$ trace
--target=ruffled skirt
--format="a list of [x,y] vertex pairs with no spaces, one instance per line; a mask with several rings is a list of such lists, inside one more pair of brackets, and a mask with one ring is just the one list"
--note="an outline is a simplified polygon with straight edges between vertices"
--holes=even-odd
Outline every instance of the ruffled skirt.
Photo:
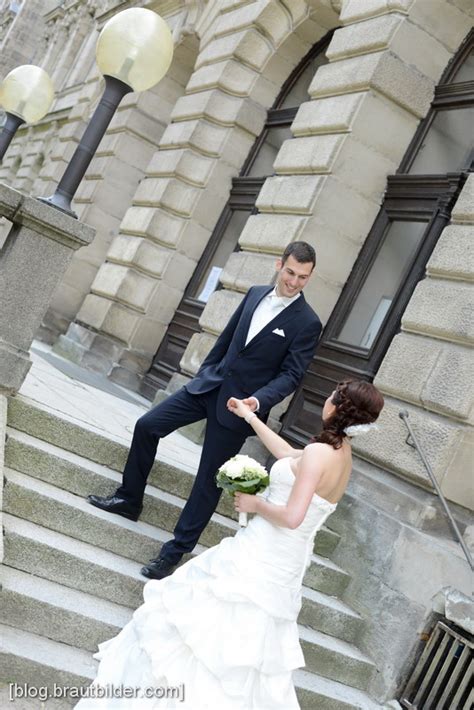
[[[301,605],[301,588],[298,580],[292,585],[282,584],[276,567],[255,562],[255,555],[248,556],[245,535],[238,534],[233,538],[229,538],[180,567],[172,576],[160,581],[149,581],[144,588],[144,603],[134,614],[132,619],[116,637],[100,645],[96,657],[100,662],[97,678],[89,689],[90,697],[83,698],[76,707],[80,710],[216,710],[294,710],[299,708],[292,680],[292,671],[305,664],[299,641],[296,621]],[[99,685],[106,697],[99,698]]]

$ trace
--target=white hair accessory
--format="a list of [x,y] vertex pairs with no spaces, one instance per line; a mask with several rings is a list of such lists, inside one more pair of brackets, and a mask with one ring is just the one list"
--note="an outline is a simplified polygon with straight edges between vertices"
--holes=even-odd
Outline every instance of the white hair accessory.
[[352,437],[367,433],[374,430],[378,430],[377,424],[373,423],[365,423],[367,424],[362,424],[347,426],[343,431],[348,437]]

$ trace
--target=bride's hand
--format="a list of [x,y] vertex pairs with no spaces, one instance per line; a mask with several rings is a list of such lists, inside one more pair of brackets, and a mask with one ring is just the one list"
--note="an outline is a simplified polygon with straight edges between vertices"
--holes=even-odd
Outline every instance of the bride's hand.
[[236,511],[240,513],[255,513],[257,508],[257,499],[255,495],[245,494],[247,493],[236,492],[234,495],[234,506]]
[[249,406],[243,402],[245,401],[232,397],[227,401],[227,408],[233,413],[242,418],[243,418],[253,411],[250,406]]

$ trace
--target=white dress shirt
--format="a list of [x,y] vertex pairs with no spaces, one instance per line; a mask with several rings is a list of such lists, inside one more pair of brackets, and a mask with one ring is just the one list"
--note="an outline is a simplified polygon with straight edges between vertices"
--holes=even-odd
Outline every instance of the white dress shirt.
[[291,298],[277,296],[276,288],[263,298],[255,310],[251,320],[245,343],[246,346],[267,324],[300,296],[300,292]]
[[[245,343],[245,346],[272,320],[287,307],[297,299],[301,295],[299,293],[292,297],[281,297],[277,295],[275,287],[271,292],[264,297],[255,310],[251,320]],[[256,403],[256,407],[255,412],[259,411],[260,403],[256,397],[252,397]]]

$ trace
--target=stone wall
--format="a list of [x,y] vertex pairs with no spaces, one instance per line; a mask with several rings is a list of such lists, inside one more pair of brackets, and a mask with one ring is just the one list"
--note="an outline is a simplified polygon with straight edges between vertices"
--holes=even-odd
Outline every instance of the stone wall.
[[[65,332],[89,292],[97,271],[104,261],[113,238],[118,233],[121,220],[157,146],[177,98],[182,94],[195,59],[195,39],[178,33],[174,61],[167,75],[157,88],[140,94],[132,93],[124,98],[78,191],[74,205],[79,217],[96,228],[97,236],[93,244],[76,255],[54,297],[40,334],[42,338],[54,343],[59,333]],[[36,34],[38,40],[37,61],[50,73],[56,88],[56,100],[49,115],[37,125],[20,129],[0,170],[0,178],[20,189],[40,195],[51,195],[61,177],[102,93],[104,83],[95,65],[95,46],[99,30],[107,19],[123,7],[123,3],[100,0],[70,0],[53,7],[44,17],[45,32]],[[170,25],[184,25],[179,12],[170,19]],[[134,6],[151,3],[135,2]]]
[[102,355],[103,368],[111,377],[129,385],[138,386],[140,378],[147,369],[173,315],[228,197],[232,177],[237,175],[283,82],[314,41],[323,36],[337,16],[327,8],[321,23],[309,19],[305,3],[295,3],[289,11],[282,2],[258,3],[210,3],[195,21],[194,29],[200,40],[198,56],[184,94],[176,103],[169,124],[160,140],[159,149],[151,161],[120,226],[120,231],[77,316],[80,326],[72,326],[67,335],[69,340],[81,340],[89,349],[89,357]]
[[[7,415],[7,397],[0,393],[0,530],[3,531],[3,523],[2,518],[3,512],[4,464],[4,453],[6,437]],[[0,538],[0,565],[2,564],[4,552],[3,543],[3,532]]]
[[[360,646],[375,662],[377,669],[368,690],[377,702],[399,697],[417,656],[431,628],[437,610],[436,597],[446,587],[455,587],[469,597],[472,593],[472,572],[446,521],[446,516],[436,496],[367,463],[356,459],[351,481],[347,492],[328,522],[330,528],[341,534],[341,542],[332,556],[333,560],[352,576],[343,598],[368,621]],[[470,521],[466,511],[453,504],[452,509],[462,530]],[[400,454],[410,448],[401,437],[398,443]],[[363,437],[368,441],[372,434]]]
[[[387,174],[394,173],[419,121],[427,112],[437,80],[469,28],[468,5],[462,0],[436,1],[436,20],[423,0],[372,0],[367,2],[316,0],[289,4],[276,0],[251,2],[187,3],[182,11],[165,3],[177,40],[176,59],[168,77],[153,91],[126,96],[78,192],[76,203],[79,216],[97,228],[95,244],[77,254],[53,300],[42,335],[52,341],[76,318],[57,348],[74,359],[137,388],[158,347],[226,201],[233,176],[237,175],[282,83],[307,50],[330,29],[340,24],[326,53],[331,63],[319,69],[311,85],[309,100],[302,104],[292,127],[294,138],[284,143],[275,162],[275,176],[267,179],[257,202],[259,213],[250,217],[240,239],[241,252],[232,255],[221,276],[225,290],[214,293],[202,318],[203,333],[193,338],[182,361],[183,372],[193,375],[240,296],[254,282],[272,278],[274,258],[289,239],[304,238],[315,245],[319,256],[317,272],[307,291],[308,299],[325,322],[335,304],[380,205]],[[59,85],[58,100],[45,124],[24,132],[12,146],[2,175],[20,187],[48,195],[55,187],[100,95],[101,85],[93,60],[95,36],[102,23],[122,5],[98,0],[73,0],[47,13],[43,61]],[[42,138],[44,159],[35,157]],[[144,3],[160,12],[162,2]]]
[[[262,280],[272,272],[268,254],[278,254],[289,239],[304,238],[314,245],[319,256],[317,271],[305,293],[325,323],[334,306],[379,208],[388,175],[395,172],[420,120],[427,113],[435,86],[449,59],[467,33],[469,17],[452,4],[438,3],[439,23],[425,17],[425,3],[408,0],[387,2],[381,1],[368,3],[344,2],[338,22],[344,26],[337,29],[327,51],[330,63],[319,68],[310,87],[310,100],[301,105],[292,127],[294,138],[284,142],[274,164],[276,175],[266,180],[257,202],[259,213],[250,217],[239,240],[242,251],[232,255],[220,279],[227,290],[246,291],[259,273]],[[215,332],[210,323],[225,323],[236,301],[225,290],[214,293],[204,311],[201,323],[204,333],[193,337],[181,363],[187,373],[193,375],[214,340]],[[324,3],[312,3],[312,19],[318,21]]]
[[[0,5],[0,80],[4,78],[11,70],[20,65],[36,63],[36,59],[39,41],[43,28],[43,20],[44,2],[40,0],[19,0],[12,2],[4,0]],[[34,33],[31,28],[35,28]]]
[[[81,52],[81,45],[87,32],[93,25],[93,16],[99,0],[70,0],[67,4],[55,2],[40,3],[41,17],[37,23],[27,11],[31,3],[22,3],[18,18],[24,22],[30,36],[35,39],[36,47],[33,62],[43,67],[51,75],[56,93],[51,112],[37,124],[24,126],[19,129],[0,167],[0,180],[16,188],[35,195],[50,195],[63,171],[55,170],[56,162],[50,163],[55,157],[56,144],[69,119],[68,114],[72,106],[87,99],[81,96],[87,76],[87,71],[81,60],[75,61],[74,53]],[[72,73],[81,82],[70,87],[67,80]],[[63,49],[66,53],[65,63],[59,61]],[[74,143],[70,147],[69,158],[74,147]]]
[[398,414],[401,409],[407,409],[414,429],[467,542],[474,507],[472,477],[473,445],[472,413],[473,409],[472,370],[472,285],[474,270],[472,235],[474,219],[474,176],[470,174],[452,212],[451,223],[444,229],[427,266],[426,278],[419,283],[403,316],[401,333],[394,338],[374,382],[385,394],[386,404],[379,421],[379,431],[354,442],[354,448],[365,461],[357,461],[350,487],[330,525],[341,534],[344,542],[337,548],[335,560],[353,576],[346,593],[361,615],[370,620],[362,646],[377,662],[378,672],[372,682],[371,691],[376,700],[395,696],[403,686],[420,649],[424,632],[429,631],[438,611],[436,600],[442,591],[452,585],[470,597],[472,590],[472,573],[436,496],[417,452],[406,443],[407,431]]
[[[124,98],[89,168],[85,179],[79,189],[75,203],[80,218],[92,224],[100,225],[98,236],[92,246],[78,254],[52,304],[51,310],[69,322],[75,317],[89,292],[100,294],[104,288],[103,277],[98,272],[110,251],[110,260],[123,259],[123,240],[113,240],[120,233],[120,224],[155,152],[160,138],[168,122],[172,108],[183,91],[190,67],[183,62],[193,61],[193,43],[189,41],[176,51],[173,64],[166,78],[155,89],[139,94],[133,92]],[[140,265],[145,271],[154,271],[153,249],[149,249],[144,258],[142,249]],[[67,156],[70,145],[68,136],[64,136],[64,147]],[[101,317],[97,311],[94,318]],[[95,368],[101,369],[99,361]],[[81,361],[79,352],[76,360]],[[131,254],[129,249],[125,259]]]
[[358,453],[368,459],[423,487],[431,489],[430,481],[416,451],[409,447],[400,448],[400,442],[406,438],[406,427],[398,415],[401,408],[408,409],[411,421],[445,497],[474,511],[474,489],[472,480],[474,395],[472,387],[473,302],[474,258],[472,247],[472,234],[474,222],[474,175],[470,174],[453,209],[451,224],[444,229],[427,266],[426,278],[420,281],[402,318],[402,332],[395,337],[386,355],[374,383],[387,395],[379,432],[357,447]]
[[[192,376],[251,283],[271,281],[276,257],[289,240],[303,238],[314,244],[318,253],[317,274],[307,291],[308,299],[326,322],[379,209],[388,174],[394,173],[421,119],[427,114],[437,81],[472,24],[473,6],[465,0],[360,0],[262,1],[212,0],[172,6],[177,48],[170,75],[153,91],[125,98],[79,190],[76,205],[81,218],[99,229],[96,243],[78,253],[53,300],[44,333],[50,337],[69,328],[56,349],[129,385],[137,387],[163,336],[228,197],[232,177],[237,175],[283,82],[311,46],[330,29],[338,26],[327,52],[330,63],[318,70],[292,127],[293,138],[284,143],[258,199],[259,213],[251,216],[239,239],[241,251],[232,255],[222,273],[223,289],[213,294],[201,318],[202,333],[192,338],[181,365]],[[363,644],[380,668],[370,691],[379,700],[393,696],[431,614],[431,600],[442,587],[453,584],[466,593],[470,578],[468,567],[446,524],[416,453],[408,445],[398,409],[407,408],[440,482],[463,527],[468,524],[470,444],[472,440],[472,397],[465,384],[470,381],[467,349],[472,340],[467,319],[472,278],[468,241],[474,219],[472,175],[466,184],[427,267],[426,277],[418,286],[402,319],[402,332],[394,338],[376,380],[387,398],[379,432],[355,445],[359,458],[349,492],[330,522],[344,536],[335,558],[353,577],[346,595],[370,623]],[[22,130],[10,149],[0,175],[37,194],[52,193],[100,95],[101,84],[93,63],[94,35],[117,3],[70,2],[66,8],[55,8],[46,18],[45,65],[57,68],[58,94],[52,113],[40,125]],[[59,60],[80,53],[81,61],[67,73]],[[287,403],[274,410],[274,426]],[[77,5],[77,37],[71,14]],[[5,439],[0,414],[0,444]]]
[[[419,121],[428,108],[436,81],[466,32],[463,3],[437,3],[442,26],[425,15],[423,0],[364,3],[343,2],[339,18],[336,4],[325,1],[287,5],[277,0],[262,2],[191,3],[181,15],[168,18],[181,33],[193,32],[199,44],[198,57],[188,48],[188,64],[181,58],[175,63],[184,96],[172,89],[173,73],[152,92],[126,98],[87,175],[76,200],[80,217],[99,227],[95,244],[77,255],[51,307],[48,323],[53,339],[75,315],[82,326],[74,325],[62,347],[78,360],[116,376],[126,367],[139,376],[147,369],[225,203],[233,176],[237,174],[283,81],[310,46],[330,28],[340,24],[327,51],[330,64],[319,69],[310,89],[310,100],[302,104],[292,127],[294,138],[283,145],[275,163],[276,176],[267,180],[258,202],[259,213],[250,218],[240,238],[241,252],[232,256],[221,277],[226,289],[242,293],[254,280],[272,276],[271,255],[277,255],[288,238],[306,238],[316,246],[319,254],[318,271],[307,295],[325,321],[332,310],[377,211],[388,174],[395,171]],[[64,67],[79,50],[80,60],[85,66],[96,42],[87,39],[95,11],[95,31],[114,9],[110,4],[75,1],[66,10],[58,8],[47,16],[50,35],[44,61],[62,86],[61,106],[67,101]],[[93,67],[79,92],[41,173],[39,183],[45,195],[57,182],[100,93],[97,74]],[[182,362],[183,370],[192,376],[217,333],[205,327],[211,319],[203,317],[204,334],[194,337]],[[207,307],[226,321],[232,300],[217,292]],[[68,78],[79,78],[77,67]],[[341,199],[348,209],[336,209]]]
[[[50,340],[54,342],[59,332],[65,332],[84,301],[113,241],[119,230],[120,223],[155,151],[176,100],[182,93],[194,60],[192,38],[186,38],[176,49],[173,63],[167,75],[158,86],[148,92],[128,94],[122,101],[106,133],[79,189],[74,204],[79,217],[97,228],[97,236],[93,245],[77,254],[53,300],[46,322],[50,332]],[[87,79],[78,101],[69,113],[68,123],[62,131],[51,155],[49,174],[43,174],[52,186],[59,180],[75,145],[80,138],[102,93],[103,83],[94,61],[97,32],[113,13],[110,3],[105,13],[96,12],[92,39],[87,39],[84,52],[89,58],[82,57],[84,68],[90,67]],[[68,353],[75,359],[81,362],[81,351]],[[100,370],[100,363],[88,361],[88,365]]]

